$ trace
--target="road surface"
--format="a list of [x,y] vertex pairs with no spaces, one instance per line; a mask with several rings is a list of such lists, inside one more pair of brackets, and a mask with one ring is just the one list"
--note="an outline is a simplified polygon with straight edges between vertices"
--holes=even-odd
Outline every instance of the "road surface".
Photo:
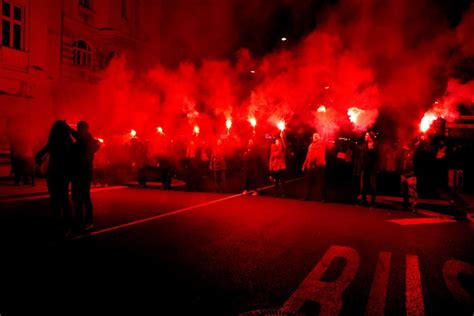
[[[0,279],[1,296],[0,315],[32,315],[32,309],[38,315],[81,315],[126,313],[133,315],[237,315],[261,309],[275,309],[301,315],[335,314],[348,315],[376,314],[399,315],[472,315],[474,292],[474,224],[434,215],[406,212],[385,204],[373,209],[346,204],[310,202],[272,197],[270,189],[261,191],[259,196],[228,195],[120,187],[113,187],[92,193],[95,210],[95,227],[92,233],[61,242],[52,241],[49,236],[48,201],[44,196],[1,201],[0,221],[2,252]],[[300,180],[289,185],[290,196],[297,197],[302,185]]]

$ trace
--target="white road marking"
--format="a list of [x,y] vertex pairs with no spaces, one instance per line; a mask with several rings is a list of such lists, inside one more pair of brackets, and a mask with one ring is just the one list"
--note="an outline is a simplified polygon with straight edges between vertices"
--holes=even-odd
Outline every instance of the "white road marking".
[[242,196],[242,194],[237,194],[222,198],[187,207],[178,210],[142,219],[111,227],[95,231],[85,235],[80,235],[71,239],[74,240],[82,239],[89,236],[95,236],[99,235],[113,231],[119,230],[124,228],[140,224],[156,220],[162,218],[167,217],[188,211],[198,208],[206,206],[217,203],[231,199]]
[[[337,246],[331,246],[315,267],[286,302],[281,309],[285,311],[297,314],[306,301],[311,301],[318,302],[321,306],[320,315],[338,315],[343,306],[342,296],[344,291],[354,278],[358,270],[360,262],[360,256],[353,248]],[[346,262],[344,269],[336,280],[328,282],[321,281],[322,277],[336,257],[344,258]]]
[[462,285],[458,278],[460,273],[474,277],[474,266],[465,262],[455,259],[451,259],[446,262],[443,267],[443,276],[447,287],[450,291],[455,299],[460,303],[470,308],[470,310],[474,310],[474,296],[469,293]]
[[406,258],[406,316],[421,316],[425,314],[424,310],[424,306],[422,288],[420,272],[419,265],[418,256],[414,255],[407,255]]
[[379,255],[374,277],[371,288],[369,296],[367,308],[366,315],[370,316],[375,315],[385,315],[385,309],[387,290],[390,269],[391,253],[384,251],[379,253]]
[[[244,194],[236,194],[231,196],[211,201],[188,207],[167,213],[154,216],[147,218],[125,223],[115,226],[94,231],[84,235],[80,235],[71,239],[76,240],[82,239],[89,236],[95,236],[103,234],[109,232],[114,231],[143,223],[148,222],[167,217],[181,213],[198,208],[213,204],[234,198],[238,197]],[[285,182],[290,183],[303,179],[305,177],[299,177]],[[264,190],[275,186],[273,185],[269,185],[255,190],[259,191]]]

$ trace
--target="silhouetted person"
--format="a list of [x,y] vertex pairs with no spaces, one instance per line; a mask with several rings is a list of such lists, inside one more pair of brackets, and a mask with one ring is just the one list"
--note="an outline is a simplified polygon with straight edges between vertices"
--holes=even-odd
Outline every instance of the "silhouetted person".
[[74,207],[76,224],[78,229],[88,229],[92,228],[93,222],[93,207],[90,194],[90,190],[93,173],[93,166],[94,154],[99,150],[100,146],[99,141],[93,138],[89,131],[89,127],[88,123],[84,121],[80,121],[77,125],[77,132],[72,132],[76,139],[76,142],[73,146],[72,184],[72,196]]
[[305,197],[305,200],[310,200],[312,195],[313,187],[316,185],[320,190],[320,198],[322,202],[325,202],[327,198],[326,181],[326,144],[324,140],[321,140],[319,133],[314,133],[312,139],[312,143],[309,145],[307,155],[302,167],[303,172],[307,171],[307,189]]
[[72,226],[71,217],[71,209],[69,201],[69,186],[71,178],[71,155],[73,143],[70,132],[71,130],[65,121],[56,121],[51,129],[48,141],[45,147],[40,150],[36,155],[36,161],[39,166],[43,162],[49,153],[49,161],[46,175],[47,179],[47,184],[52,206],[52,215],[57,227],[62,229],[66,236],[70,234]]
[[226,188],[226,173],[227,167],[225,157],[225,150],[221,139],[217,139],[217,144],[213,151],[211,156],[209,168],[213,172],[216,192],[221,193],[225,192]]
[[187,191],[194,191],[192,190],[199,191],[200,189],[200,158],[200,152],[196,144],[196,140],[190,140],[186,148],[186,153],[184,162],[185,172],[186,185]]
[[436,153],[435,168],[436,179],[435,180],[436,185],[436,189],[441,192],[445,192],[448,188],[448,149],[444,141],[440,139]]
[[133,137],[130,142],[130,152],[132,164],[132,168],[135,168],[137,173],[137,180],[140,186],[145,187],[147,180],[145,171],[147,156],[146,149],[143,143],[135,137]]
[[243,194],[247,194],[248,193],[254,195],[258,195],[256,190],[257,186],[257,178],[259,162],[259,157],[254,145],[254,142],[251,138],[248,142],[248,146],[243,154],[243,161],[244,185],[245,185],[244,189]]
[[163,139],[160,145],[159,151],[157,157],[157,163],[159,167],[161,175],[162,189],[165,190],[171,190],[172,174],[172,162],[170,150],[170,145],[166,139]]
[[418,193],[420,197],[433,197],[434,177],[433,178],[434,169],[433,171],[435,160],[436,158],[428,141],[424,136],[421,136],[420,140],[415,150],[414,155],[414,169],[417,180]]
[[275,185],[276,196],[279,197],[279,196],[284,197],[285,195],[285,186],[284,173],[286,169],[286,147],[283,135],[283,132],[281,137],[276,138],[270,149],[269,170]]
[[404,208],[409,209],[416,212],[416,207],[418,199],[417,186],[417,180],[414,169],[414,146],[404,146],[402,155],[401,164],[401,187],[403,200],[403,204]]
[[365,206],[367,203],[367,194],[371,194],[371,204],[375,205],[376,198],[377,182],[378,163],[379,157],[378,151],[375,140],[375,137],[372,133],[368,132],[365,135],[365,139],[361,149],[362,160],[361,183],[361,188],[362,202]]

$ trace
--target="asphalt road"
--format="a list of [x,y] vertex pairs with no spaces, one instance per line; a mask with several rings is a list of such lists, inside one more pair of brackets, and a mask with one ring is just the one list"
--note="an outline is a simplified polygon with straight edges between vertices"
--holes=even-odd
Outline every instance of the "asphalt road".
[[[474,292],[474,224],[421,214],[408,213],[386,205],[371,209],[347,204],[308,202],[292,199],[273,198],[268,190],[258,197],[131,188],[120,188],[93,193],[96,226],[92,234],[61,242],[52,242],[49,236],[48,200],[43,198],[5,202],[1,202],[0,229],[2,252],[0,267],[0,315],[53,315],[112,315],[119,314],[142,315],[235,315],[259,309],[278,309],[303,315],[333,314],[338,312],[342,315],[365,314],[472,315]],[[302,185],[297,181],[289,185],[290,196],[297,197]]]

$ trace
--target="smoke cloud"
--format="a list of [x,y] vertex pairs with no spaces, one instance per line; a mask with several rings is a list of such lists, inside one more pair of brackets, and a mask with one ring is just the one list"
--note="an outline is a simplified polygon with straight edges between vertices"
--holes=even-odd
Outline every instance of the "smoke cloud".
[[[327,1],[320,5],[313,1],[220,1],[215,0],[195,1],[164,1],[161,35],[162,61],[144,74],[133,73],[132,61],[123,56],[112,61],[95,90],[86,91],[81,98],[81,104],[91,104],[74,115],[89,120],[104,131],[126,131],[132,128],[143,134],[150,133],[160,126],[169,134],[190,135],[194,126],[199,125],[202,134],[216,137],[226,131],[225,120],[233,119],[232,130],[250,131],[249,118],[256,118],[257,129],[275,131],[277,121],[284,120],[290,128],[297,130],[301,126],[332,134],[342,129],[365,130],[376,126],[383,133],[392,133],[399,137],[409,137],[416,131],[423,114],[435,105],[454,115],[460,103],[473,104],[472,62],[474,48],[471,34],[474,34],[474,5],[453,25],[443,13],[442,7],[428,0],[414,1],[406,0],[383,2],[372,0],[357,1],[353,0]],[[352,108],[360,109],[357,122],[351,122],[347,111]],[[390,124],[384,126],[383,117],[391,117]],[[323,104],[327,110],[323,112],[316,111]],[[289,37],[287,42],[279,41],[282,36]],[[463,66],[471,60],[471,69]]]

